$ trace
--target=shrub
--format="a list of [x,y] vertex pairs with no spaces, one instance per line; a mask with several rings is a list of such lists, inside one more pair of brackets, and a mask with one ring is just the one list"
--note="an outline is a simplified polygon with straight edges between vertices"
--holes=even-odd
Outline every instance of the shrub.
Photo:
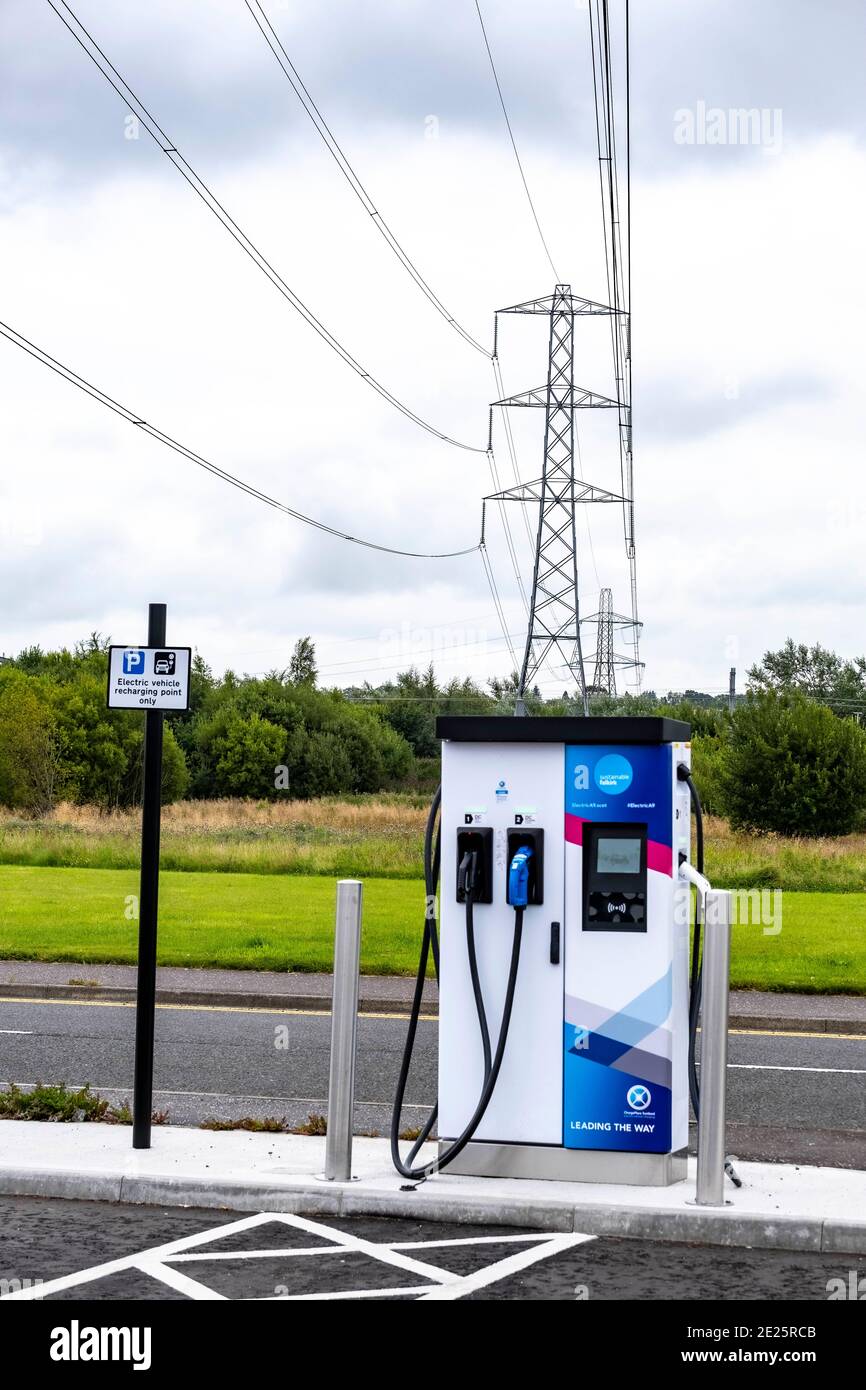
[[698,735],[692,738],[692,773],[701,801],[704,813],[721,816],[726,815],[724,789],[724,768],[725,752],[724,743],[719,738]]
[[217,783],[224,794],[246,796],[266,796],[275,794],[275,768],[283,762],[286,740],[285,730],[254,714],[245,719],[233,712],[227,722],[223,733],[215,738],[212,751],[214,757]]
[[0,803],[42,815],[52,808],[60,777],[59,752],[52,713],[42,683],[11,668],[0,677]]
[[721,761],[721,783],[724,805],[733,827],[812,836],[848,833],[857,827],[866,810],[866,735],[852,720],[840,719],[829,710],[798,694],[768,691],[750,695],[732,716],[729,739],[724,743]]

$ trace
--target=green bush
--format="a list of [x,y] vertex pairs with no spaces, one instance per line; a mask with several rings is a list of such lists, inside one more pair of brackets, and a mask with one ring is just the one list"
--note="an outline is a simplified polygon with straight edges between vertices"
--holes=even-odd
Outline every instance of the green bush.
[[798,694],[768,691],[751,695],[735,710],[720,762],[722,798],[733,827],[813,836],[851,833],[866,814],[866,734],[851,720],[838,718],[832,711]]
[[725,815],[724,778],[725,747],[723,741],[716,737],[696,735],[692,740],[692,773],[701,801],[704,812],[719,816]]
[[60,776],[58,746],[54,719],[48,696],[43,684],[10,667],[0,671],[0,803],[41,815],[51,809]]
[[337,732],[315,730],[309,733],[300,731],[293,737],[289,754],[289,794],[294,798],[304,799],[335,794],[350,788],[355,776],[349,754]]
[[[96,658],[90,658],[70,674],[64,667],[62,681],[53,672],[29,673],[20,667],[10,666],[0,669],[0,803],[38,814],[49,812],[57,799],[67,799],[107,809],[134,805],[141,801],[143,720],[137,712],[106,709],[104,676],[93,672]],[[184,795],[189,781],[183,753],[168,722],[164,731],[163,800],[169,802]]]
[[[189,775],[184,753],[177,740],[172,723],[166,721],[163,730],[163,758],[161,796],[162,804],[168,804],[184,798],[189,785]],[[140,726],[134,738],[129,740],[126,772],[123,783],[119,805],[124,806],[133,806],[141,803],[143,787],[143,753],[144,731]]]
[[272,794],[275,788],[276,768],[283,763],[287,735],[283,729],[256,714],[243,718],[232,711],[223,730],[214,740],[212,748],[217,783],[223,795],[264,796]]

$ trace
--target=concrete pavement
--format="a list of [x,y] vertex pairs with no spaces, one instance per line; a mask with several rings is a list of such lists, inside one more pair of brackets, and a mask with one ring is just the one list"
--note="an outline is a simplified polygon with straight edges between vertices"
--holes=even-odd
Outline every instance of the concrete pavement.
[[[400,1216],[439,1222],[471,1222],[546,1231],[687,1241],[713,1245],[858,1254],[866,1250],[866,1172],[753,1163],[741,1164],[742,1189],[728,1188],[728,1204],[719,1209],[694,1206],[694,1161],[687,1180],[665,1189],[525,1180],[487,1179],[442,1174],[409,1190],[391,1166],[387,1140],[355,1139],[353,1163],[357,1180],[346,1184],[321,1181],[325,1140],[303,1136],[161,1128],[154,1131],[152,1149],[133,1151],[129,1128],[94,1124],[53,1124],[4,1120],[0,1124],[0,1191],[3,1195],[84,1198],[92,1200],[332,1216]],[[421,1157],[433,1157],[432,1145]]]

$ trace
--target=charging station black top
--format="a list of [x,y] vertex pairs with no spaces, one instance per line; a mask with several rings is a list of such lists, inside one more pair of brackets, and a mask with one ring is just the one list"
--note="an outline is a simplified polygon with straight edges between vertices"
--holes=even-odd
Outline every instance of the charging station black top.
[[689,741],[692,730],[687,722],[662,716],[523,716],[443,715],[436,719],[436,737],[445,740],[472,742],[594,744],[642,744],[651,745]]

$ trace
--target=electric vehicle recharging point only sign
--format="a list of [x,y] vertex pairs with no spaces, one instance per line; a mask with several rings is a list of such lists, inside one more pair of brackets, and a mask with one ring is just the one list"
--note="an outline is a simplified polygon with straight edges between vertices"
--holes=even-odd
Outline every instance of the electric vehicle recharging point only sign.
[[191,647],[167,647],[153,648],[134,646],[110,646],[109,651],[109,665],[107,703],[109,708],[185,712],[189,707]]

